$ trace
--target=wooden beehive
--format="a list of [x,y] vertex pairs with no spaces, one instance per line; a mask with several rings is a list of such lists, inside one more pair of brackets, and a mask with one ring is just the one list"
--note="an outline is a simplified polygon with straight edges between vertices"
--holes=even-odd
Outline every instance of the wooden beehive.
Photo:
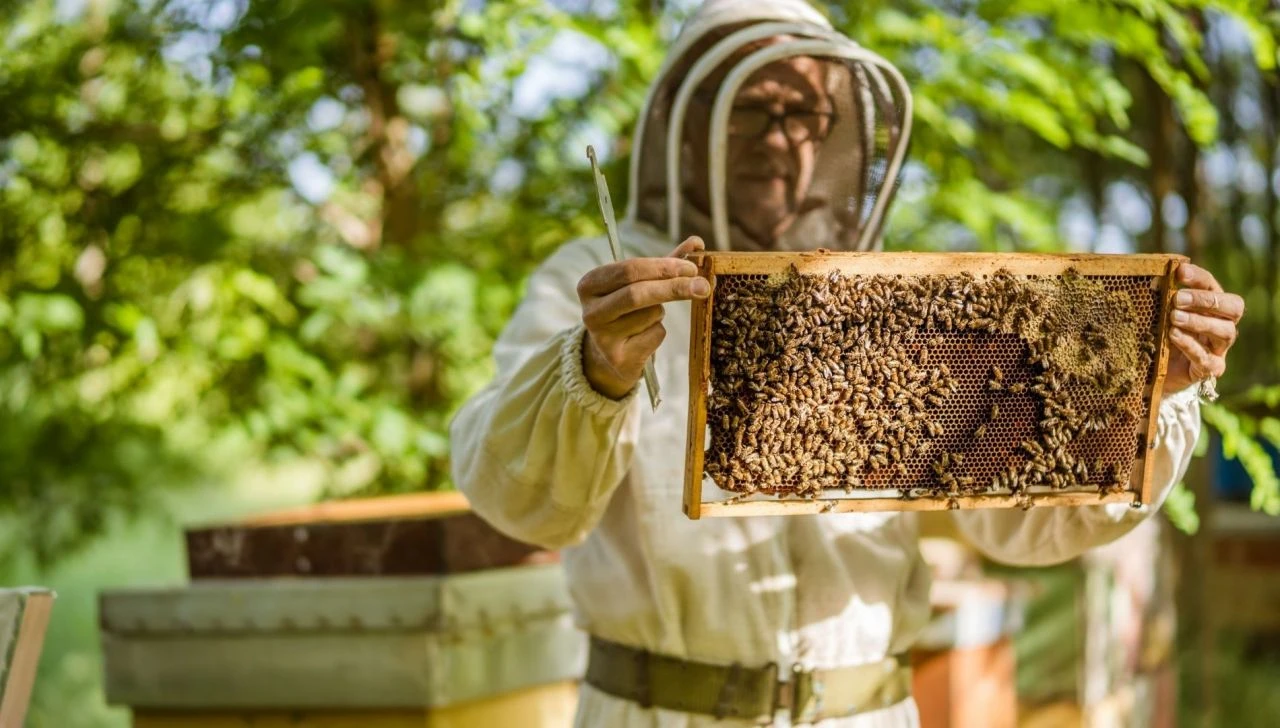
[[684,509],[689,517],[837,512],[1149,502],[1150,457],[1167,358],[1168,310],[1180,256],[944,253],[815,253],[707,253],[690,256],[713,286],[710,297],[693,303],[690,348],[690,402]]
[[457,491],[445,491],[326,502],[221,524],[206,524],[185,529],[188,571],[191,580],[290,577],[338,577],[452,574],[513,566],[558,561],[558,554],[506,537],[473,513],[466,498]]
[[238,726],[450,728],[477,725],[561,726],[570,723],[576,704],[576,682],[585,671],[586,636],[571,623],[569,592],[556,553],[509,539],[478,518],[461,492],[434,492],[328,502],[185,530],[191,584],[103,592],[99,608],[107,701],[131,707],[134,728],[207,728]]

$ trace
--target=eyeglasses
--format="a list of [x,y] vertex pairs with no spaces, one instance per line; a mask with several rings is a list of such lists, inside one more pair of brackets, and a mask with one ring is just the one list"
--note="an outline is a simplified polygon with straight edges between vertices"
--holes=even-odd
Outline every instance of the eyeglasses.
[[[729,136],[741,138],[763,138],[777,123],[791,144],[799,144],[812,139],[822,140],[828,135],[836,117],[835,112],[807,110],[788,110],[781,113],[775,113],[766,108],[758,106],[734,106],[731,110],[728,127]],[[694,98],[708,107],[714,106],[714,94],[695,92]]]
[[782,113],[775,113],[767,109],[758,107],[739,107],[735,106],[730,114],[728,131],[731,136],[743,138],[758,138],[766,135],[777,123],[791,144],[799,144],[812,139],[822,140],[829,133],[835,114],[831,112],[803,110],[789,110]]

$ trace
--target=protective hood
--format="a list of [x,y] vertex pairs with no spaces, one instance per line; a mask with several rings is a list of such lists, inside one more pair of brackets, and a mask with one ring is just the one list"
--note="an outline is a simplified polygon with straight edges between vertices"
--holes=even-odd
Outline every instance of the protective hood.
[[[793,222],[766,247],[781,250],[829,249],[871,250],[880,248],[880,230],[892,197],[910,136],[911,95],[896,67],[833,30],[827,20],[804,0],[707,0],[684,25],[649,92],[636,132],[631,163],[627,222],[646,225],[673,241],[693,233],[703,234],[710,249],[760,249],[765,246],[732,223],[726,187],[729,118],[737,91],[754,72],[774,62],[801,55],[826,62],[826,90],[835,112],[829,130],[816,152],[811,183],[795,208]],[[707,113],[690,107],[696,91],[717,78],[706,139],[685,139],[685,114]],[[694,157],[706,157],[707,202],[699,207],[683,193],[692,178]],[[705,145],[706,155],[688,154],[691,145]]]

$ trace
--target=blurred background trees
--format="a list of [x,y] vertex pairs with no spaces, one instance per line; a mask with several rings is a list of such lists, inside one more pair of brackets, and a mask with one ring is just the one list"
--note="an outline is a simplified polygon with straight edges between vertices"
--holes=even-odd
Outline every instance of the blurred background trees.
[[[532,267],[563,241],[601,230],[583,150],[589,141],[603,152],[616,195],[624,199],[628,134],[667,43],[692,1],[585,0],[397,3],[390,0],[32,0],[0,4],[0,512],[0,558],[12,569],[53,567],[134,519],[169,512],[186,491],[216,499],[256,468],[302,462],[325,495],[367,494],[448,487],[446,424],[453,409],[489,377],[488,351]],[[1280,262],[1276,15],[1268,3],[993,0],[942,2],[872,0],[821,4],[836,25],[900,65],[916,92],[916,136],[887,235],[889,248],[1186,252],[1247,299],[1249,310],[1217,405],[1204,418],[1251,477],[1254,508],[1280,513],[1280,487],[1268,449],[1280,446]],[[1171,498],[1170,515],[1189,531],[1197,523],[1190,489]]]

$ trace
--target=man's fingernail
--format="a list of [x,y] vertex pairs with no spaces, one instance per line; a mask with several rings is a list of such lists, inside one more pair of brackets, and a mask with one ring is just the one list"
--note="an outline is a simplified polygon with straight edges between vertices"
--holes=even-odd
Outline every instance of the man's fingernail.
[[1174,323],[1179,324],[1184,324],[1188,322],[1189,318],[1188,314],[1184,312],[1180,311],[1174,311],[1172,315],[1172,319]]
[[698,297],[706,297],[710,292],[710,288],[708,282],[702,278],[696,278],[691,285],[692,294]]
[[1193,302],[1194,298],[1193,294],[1189,291],[1179,291],[1176,297],[1176,304],[1182,306],[1188,306]]

